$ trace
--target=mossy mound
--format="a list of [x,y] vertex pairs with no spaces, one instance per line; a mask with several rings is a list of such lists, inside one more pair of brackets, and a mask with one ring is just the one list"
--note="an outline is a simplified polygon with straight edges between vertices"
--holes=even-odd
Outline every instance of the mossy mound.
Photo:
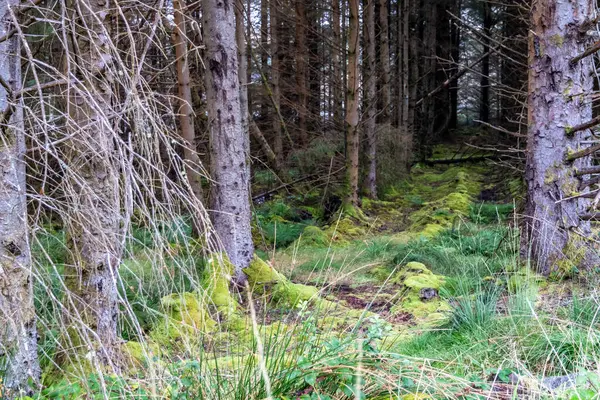
[[451,168],[441,174],[423,175],[418,179],[422,183],[432,185],[437,184],[435,199],[431,199],[409,217],[410,221],[409,231],[424,237],[430,238],[435,236],[444,230],[452,227],[456,220],[469,214],[473,201],[474,196],[480,192],[481,186],[479,182],[479,175],[475,173],[468,174],[464,168]]
[[230,292],[230,284],[231,278],[235,272],[235,267],[225,253],[214,253],[208,260],[204,274],[202,287],[205,289],[206,298],[209,306],[214,306],[219,314],[221,322],[223,322],[226,329],[231,330],[239,330],[244,329],[246,325],[244,316],[241,311],[239,305]]
[[332,223],[325,231],[326,235],[331,238],[331,241],[335,243],[346,243],[352,240],[366,236],[366,231],[362,225],[361,221],[349,216],[345,216],[340,219]]
[[445,277],[432,273],[424,264],[416,262],[409,262],[397,272],[397,274],[392,278],[392,282],[403,286],[404,292],[399,302],[391,310],[393,314],[404,312],[412,315],[419,325],[437,326],[442,324],[447,321],[449,311],[451,311],[450,305],[439,297],[439,291],[446,281]]
[[211,318],[206,308],[202,297],[195,293],[175,293],[161,298],[161,306],[165,315],[150,333],[151,340],[162,346],[169,346],[182,340],[189,340],[197,337],[201,334],[215,331],[217,324],[215,320]]
[[[327,247],[330,242],[330,237],[320,228],[316,226],[308,226],[304,228],[304,229],[300,238],[298,239],[299,245],[303,246],[312,247]],[[295,245],[291,247],[296,247]]]
[[319,290],[316,287],[293,283],[263,260],[255,256],[249,266],[243,270],[248,278],[248,283],[252,292],[263,295],[270,294],[275,304],[293,307],[302,301],[317,300]]

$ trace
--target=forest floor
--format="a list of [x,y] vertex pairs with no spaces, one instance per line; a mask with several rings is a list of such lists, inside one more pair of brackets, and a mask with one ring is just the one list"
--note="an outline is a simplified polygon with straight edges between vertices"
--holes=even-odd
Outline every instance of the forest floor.
[[[519,238],[514,215],[524,189],[519,179],[512,179],[492,161],[416,165],[408,178],[386,191],[379,201],[363,199],[360,212],[333,213],[323,225],[323,193],[276,197],[256,208],[255,236],[261,261],[249,272],[254,288],[251,301],[246,294],[233,305],[216,289],[207,289],[212,304],[202,305],[203,291],[186,282],[186,292],[164,296],[165,289],[143,295],[134,289],[160,281],[153,273],[145,273],[150,259],[141,247],[126,264],[125,288],[142,333],[124,327],[125,349],[134,367],[120,376],[91,377],[74,385],[67,372],[46,388],[39,398],[78,398],[91,391],[114,398],[299,399],[476,399],[559,398],[588,399],[600,397],[600,333],[599,298],[593,274],[578,270],[576,265],[548,279],[542,277],[519,258]],[[458,149],[448,146],[436,148],[431,160],[454,158]],[[203,260],[203,278],[212,260]]]

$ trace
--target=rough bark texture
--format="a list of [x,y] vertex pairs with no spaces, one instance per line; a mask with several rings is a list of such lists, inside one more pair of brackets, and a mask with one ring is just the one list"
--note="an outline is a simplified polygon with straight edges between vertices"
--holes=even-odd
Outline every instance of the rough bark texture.
[[211,161],[212,177],[215,183],[212,192],[212,221],[217,234],[231,261],[236,267],[236,279],[239,284],[244,280],[243,268],[247,267],[252,259],[254,250],[251,233],[250,186],[250,177],[249,158],[246,134],[242,128],[235,27],[234,4],[231,0],[203,0],[203,18],[206,47],[206,63],[207,69],[206,78],[208,113],[210,124]]
[[69,143],[67,155],[71,169],[76,173],[68,177],[67,199],[69,206],[65,223],[68,230],[68,240],[70,258],[65,268],[65,284],[68,290],[68,309],[67,314],[71,343],[77,346],[81,337],[89,337],[89,329],[96,333],[95,341],[99,347],[98,356],[101,362],[108,364],[114,360],[117,337],[118,300],[117,285],[118,268],[122,257],[121,212],[118,165],[115,158],[113,121],[110,116],[113,112],[111,106],[114,102],[112,55],[106,39],[112,3],[102,0],[70,1],[70,7],[73,11],[73,20],[76,24],[77,50],[80,57],[76,73],[79,78],[88,83],[85,95],[73,88],[69,89],[69,110],[70,120],[68,126],[73,138]]
[[[194,121],[194,111],[192,107],[193,102],[190,84],[190,72],[188,62],[188,55],[185,18],[183,8],[185,0],[173,0],[175,26],[173,34],[173,40],[176,56],[176,67],[178,83],[178,87],[179,107],[178,111],[181,136],[184,142],[183,155],[187,180],[191,192],[199,201],[203,201],[203,195],[200,170],[201,164],[196,148]],[[196,236],[200,236],[200,224],[195,219],[193,222],[193,231]]]
[[[0,169],[2,173],[0,179],[0,358],[5,357],[6,363],[6,370],[0,372],[3,377],[4,395],[11,398],[30,393],[29,381],[38,382],[40,371],[37,356],[37,339],[32,284],[32,268],[27,226],[25,160],[25,140],[22,108],[13,95],[21,86],[20,42],[17,35],[0,43],[0,78],[10,86],[11,92],[0,84]],[[19,4],[19,0],[8,0],[0,4],[0,36],[4,36],[12,25],[8,8]]]
[[348,189],[346,203],[352,205],[358,205],[359,158],[359,143],[358,124],[359,120],[358,109],[358,98],[357,94],[358,84],[358,57],[357,53],[359,42],[358,0],[349,0],[349,4],[350,16],[349,21],[348,58],[347,99],[346,123],[347,121],[346,140],[346,168]]
[[376,88],[377,68],[375,34],[375,2],[371,0],[366,3],[365,29],[366,35],[365,41],[367,46],[366,53],[366,59],[365,84],[365,102],[367,106],[366,114],[367,114],[364,124],[366,143],[365,149],[366,163],[366,177],[364,190],[366,195],[371,198],[377,198],[377,142],[376,121],[377,109]]
[[564,273],[570,264],[578,267],[593,265],[599,259],[583,245],[584,237],[590,233],[590,222],[582,221],[579,215],[585,214],[591,200],[583,198],[564,200],[576,193],[580,179],[574,175],[574,169],[590,166],[590,158],[582,158],[569,165],[564,163],[567,154],[577,148],[584,134],[580,132],[573,135],[566,135],[566,128],[575,126],[590,119],[592,114],[590,95],[593,84],[592,72],[593,66],[592,57],[586,58],[573,65],[569,65],[569,60],[583,51],[590,42],[590,38],[580,33],[578,27],[593,16],[593,2],[589,0],[566,1],[538,0],[532,4],[529,58],[529,125],[526,167],[526,180],[528,188],[522,247],[523,254],[530,255],[540,271],[547,273],[555,271]]

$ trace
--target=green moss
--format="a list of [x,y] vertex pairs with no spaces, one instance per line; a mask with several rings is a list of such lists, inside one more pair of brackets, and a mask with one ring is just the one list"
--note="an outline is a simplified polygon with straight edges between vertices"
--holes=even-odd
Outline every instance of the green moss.
[[358,222],[349,217],[344,217],[339,220],[332,223],[324,232],[330,237],[331,237],[333,242],[343,243],[347,243],[350,239],[357,239],[365,236],[366,232],[364,228],[359,225],[360,222]]
[[315,300],[318,296],[319,291],[316,287],[300,284],[293,283],[288,281],[283,281],[275,285],[272,292],[273,300],[278,304],[294,307],[299,303],[303,301]]
[[197,340],[198,333],[208,333],[215,330],[217,324],[211,317],[206,309],[202,298],[197,293],[175,293],[161,298],[161,306],[166,315],[164,316],[150,333],[151,339],[160,345],[169,346],[177,342],[181,339]]
[[585,239],[575,234],[571,234],[566,244],[562,250],[561,256],[554,263],[550,276],[551,279],[556,280],[572,278],[579,273],[579,267],[584,260],[586,255],[586,252],[590,245]]
[[317,298],[318,294],[318,290],[316,287],[294,283],[289,281],[286,277],[277,271],[270,265],[258,257],[256,255],[247,269],[243,269],[247,276],[249,285],[252,291],[259,294],[270,294],[275,303],[292,307],[302,301],[313,300]]
[[308,226],[304,228],[304,229],[299,241],[302,246],[317,247],[328,247],[330,240],[330,238],[323,230],[316,226]]
[[229,286],[232,277],[235,272],[235,267],[225,253],[214,253],[209,258],[204,272],[203,285],[206,294],[206,298],[210,305],[214,306],[223,320],[225,328],[231,330],[240,330],[245,328],[245,319],[241,311],[237,302],[231,294]]
[[[392,280],[395,283],[403,285],[404,291],[401,300],[391,309],[392,313],[406,312],[413,315],[420,325],[434,326],[438,326],[447,321],[451,307],[446,301],[441,299],[437,294],[440,288],[444,285],[446,278],[440,275],[433,274],[424,264],[417,262],[410,262],[403,266]],[[423,297],[423,292],[429,289],[435,291],[435,295],[430,298]]]
[[266,262],[255,255],[249,266],[243,270],[248,278],[248,282],[251,290],[256,293],[264,294],[277,283],[288,280],[287,279]]

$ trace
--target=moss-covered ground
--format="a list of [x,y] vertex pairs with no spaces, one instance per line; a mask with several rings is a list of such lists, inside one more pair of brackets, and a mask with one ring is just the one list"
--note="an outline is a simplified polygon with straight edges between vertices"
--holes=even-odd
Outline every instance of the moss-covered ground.
[[[311,192],[302,198],[280,196],[256,206],[254,232],[258,253],[247,272],[249,289],[233,293],[228,286],[233,267],[221,252],[199,256],[195,246],[183,246],[184,236],[173,235],[169,240],[170,261],[156,269],[156,248],[141,230],[122,269],[122,294],[131,311],[122,325],[124,365],[117,375],[90,368],[46,381],[39,398],[291,399],[424,399],[599,398],[600,382],[597,372],[600,358],[600,298],[594,290],[594,273],[572,275],[566,280],[550,282],[535,273],[518,256],[519,239],[514,220],[520,181],[506,179],[494,164],[459,164],[447,166],[415,165],[408,178],[387,189],[379,201],[362,199],[361,216],[341,212],[323,213],[324,199]],[[58,266],[61,262],[61,232],[52,232],[38,241]],[[544,378],[577,373],[574,384],[552,390],[544,386]],[[51,370],[54,332],[49,332],[40,341],[47,351],[45,364]],[[435,148],[433,158],[447,159],[443,148]],[[179,265],[195,265],[183,275],[178,273]]]

